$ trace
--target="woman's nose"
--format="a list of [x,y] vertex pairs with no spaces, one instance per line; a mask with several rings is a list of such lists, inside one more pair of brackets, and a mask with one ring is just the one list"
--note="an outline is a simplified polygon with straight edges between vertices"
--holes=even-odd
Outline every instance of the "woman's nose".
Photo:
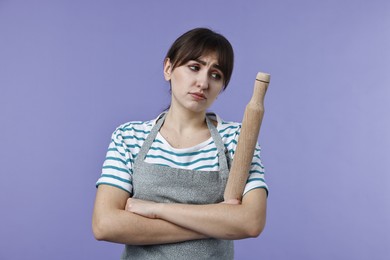
[[198,73],[197,82],[197,86],[202,89],[207,89],[208,87],[208,74],[204,72],[200,73]]

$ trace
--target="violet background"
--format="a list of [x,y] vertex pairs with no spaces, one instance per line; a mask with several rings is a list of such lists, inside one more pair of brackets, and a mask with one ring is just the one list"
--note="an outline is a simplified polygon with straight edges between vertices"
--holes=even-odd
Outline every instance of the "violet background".
[[163,79],[162,60],[172,41],[182,33],[194,27],[206,26],[224,34],[232,43],[236,56],[235,71],[227,91],[221,95],[212,109],[228,120],[241,121],[244,109],[252,93],[254,79],[258,70],[272,73],[272,80],[266,99],[266,114],[259,139],[270,191],[266,229],[259,238],[236,241],[236,259],[390,259],[390,8],[390,0],[273,1],[130,1],[86,0],[72,1],[50,0],[23,1],[0,0],[0,177],[0,259],[119,259],[123,245],[95,241],[91,231],[91,216],[96,189],[94,185],[99,176],[112,131],[120,124],[132,120],[145,120],[153,118],[169,104],[168,86]]

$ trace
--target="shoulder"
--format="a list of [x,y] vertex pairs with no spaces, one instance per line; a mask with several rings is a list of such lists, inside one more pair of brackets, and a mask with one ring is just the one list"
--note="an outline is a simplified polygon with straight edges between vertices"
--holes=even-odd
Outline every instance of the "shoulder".
[[207,115],[212,121],[217,122],[217,129],[219,132],[219,133],[223,135],[229,133],[227,134],[235,133],[239,132],[239,131],[241,127],[241,123],[232,121],[228,121],[223,119],[218,115],[214,113],[210,112],[211,113],[207,113]]
[[113,133],[112,136],[113,139],[121,140],[132,139],[144,139],[149,134],[157,119],[151,119],[153,120],[141,121],[130,121],[122,124],[117,127]]
[[236,141],[240,132],[241,127],[241,123],[230,121],[225,120],[221,118],[221,117],[214,113],[208,113],[207,116],[212,120],[216,121],[217,123],[217,129],[222,139],[222,140],[227,146],[236,144]]

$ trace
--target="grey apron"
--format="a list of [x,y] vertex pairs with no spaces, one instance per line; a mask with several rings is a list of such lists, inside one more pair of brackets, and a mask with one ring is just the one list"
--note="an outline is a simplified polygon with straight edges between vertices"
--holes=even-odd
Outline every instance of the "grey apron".
[[[158,202],[169,203],[204,204],[218,203],[223,201],[223,195],[229,173],[227,156],[225,155],[226,150],[218,131],[206,116],[207,125],[218,150],[219,165],[220,171],[198,171],[175,168],[154,164],[144,162],[146,155],[165,119],[165,113],[152,129],[141,148],[139,153],[136,158],[133,169],[133,198],[136,198]],[[233,241],[229,240],[211,239],[200,239],[168,244],[139,246],[126,245],[121,259],[188,259],[233,259],[234,255]]]

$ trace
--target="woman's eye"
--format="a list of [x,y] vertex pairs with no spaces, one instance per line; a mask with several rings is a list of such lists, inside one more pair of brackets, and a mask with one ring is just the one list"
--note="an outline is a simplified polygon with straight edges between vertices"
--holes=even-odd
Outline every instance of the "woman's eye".
[[211,73],[211,77],[214,79],[218,80],[222,79],[222,75],[219,73]]
[[200,69],[201,68],[197,65],[189,65],[189,68],[194,71],[199,71]]

